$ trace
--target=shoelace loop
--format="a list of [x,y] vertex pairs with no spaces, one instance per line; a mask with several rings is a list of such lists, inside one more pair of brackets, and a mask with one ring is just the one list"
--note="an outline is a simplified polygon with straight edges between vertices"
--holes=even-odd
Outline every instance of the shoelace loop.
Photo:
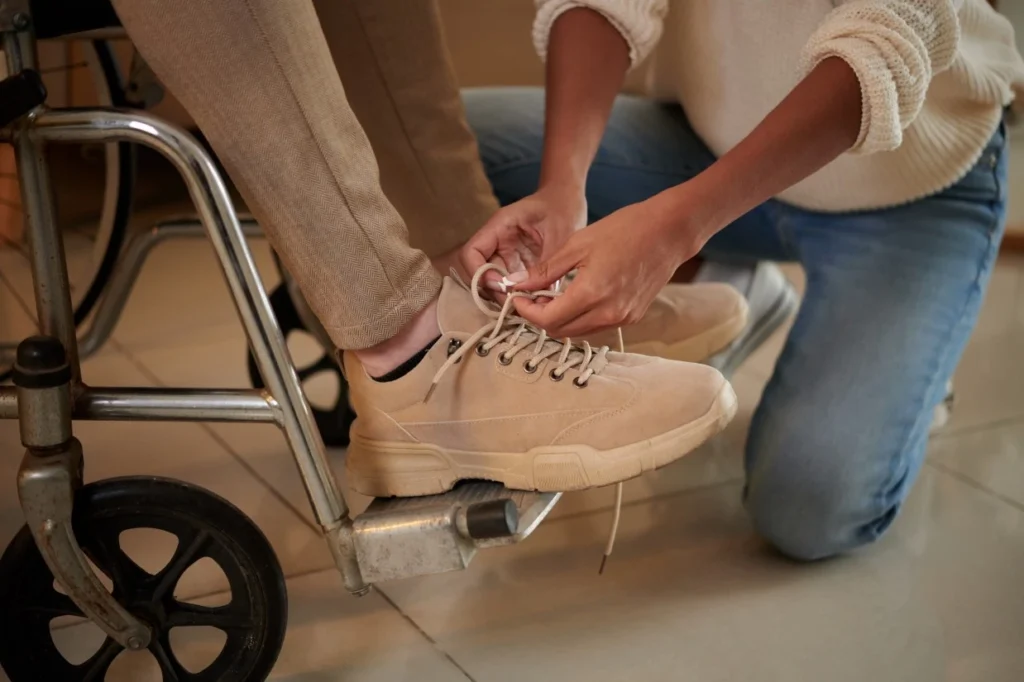
[[505,276],[509,273],[496,264],[485,264],[474,273],[469,289],[476,307],[494,321],[485,325],[456,347],[450,344],[448,358],[435,374],[424,400],[428,400],[446,372],[472,350],[480,357],[486,357],[494,348],[503,343],[508,345],[498,357],[498,362],[504,366],[511,365],[517,355],[529,349],[530,356],[524,361],[524,370],[529,373],[536,372],[544,361],[557,355],[554,366],[548,374],[554,382],[563,379],[566,373],[575,368],[579,375],[572,380],[577,387],[583,388],[594,374],[599,374],[607,365],[609,348],[605,345],[596,350],[585,340],[581,346],[574,346],[570,338],[556,339],[514,313],[514,300],[518,298],[554,298],[563,294],[559,291],[547,290],[529,292],[511,291],[500,307],[481,296],[479,288],[482,276],[491,270]]

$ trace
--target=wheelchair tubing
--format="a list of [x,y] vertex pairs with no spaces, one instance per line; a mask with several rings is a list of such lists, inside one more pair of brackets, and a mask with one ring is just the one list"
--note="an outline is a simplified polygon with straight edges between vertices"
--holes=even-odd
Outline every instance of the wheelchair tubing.
[[[136,147],[131,143],[120,141],[117,145],[117,194],[108,241],[100,261],[84,295],[75,308],[73,314],[74,323],[77,328],[87,319],[101,298],[113,274],[125,241],[133,206],[137,160]],[[124,81],[120,74],[110,43],[104,40],[92,40],[91,44],[97,59],[109,96],[111,107],[127,107],[131,105],[127,97]],[[10,380],[12,368],[0,372],[0,382]]]
[[[96,272],[84,296],[74,310],[74,322],[77,327],[88,317],[101,297],[111,277],[124,243],[133,203],[136,168],[136,151],[131,143],[121,142],[117,143],[118,164],[118,192],[109,240]],[[117,107],[129,106],[123,82],[110,45],[107,41],[95,40],[92,44],[107,84],[112,106]]]

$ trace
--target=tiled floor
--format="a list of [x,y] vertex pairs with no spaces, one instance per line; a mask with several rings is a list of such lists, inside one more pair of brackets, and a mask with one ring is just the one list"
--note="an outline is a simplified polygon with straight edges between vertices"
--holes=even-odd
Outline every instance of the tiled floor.
[[[86,447],[88,480],[140,472],[189,480],[225,496],[256,521],[269,537],[289,578],[289,631],[273,679],[294,682],[477,680],[659,680],[797,682],[1021,682],[1024,674],[1024,438],[1024,259],[1004,258],[999,264],[981,321],[957,375],[957,407],[950,425],[932,441],[927,465],[905,510],[889,536],[876,546],[848,558],[811,566],[793,565],[767,553],[753,536],[739,504],[743,434],[782,339],[766,344],[735,376],[742,412],[726,434],[675,466],[630,483],[618,546],[604,577],[596,572],[613,502],[609,489],[567,496],[532,538],[521,546],[482,553],[466,572],[386,584],[364,600],[347,597],[313,526],[308,505],[280,435],[270,427],[139,424],[82,424],[76,431]],[[93,384],[246,386],[245,344],[207,244],[195,242],[162,245],[149,262],[111,343],[83,365],[86,379]],[[0,340],[14,339],[30,330],[28,271],[19,255],[0,251]],[[22,522],[12,482],[21,452],[15,423],[0,421],[0,544],[5,544]],[[92,624],[78,624],[55,631],[54,638],[68,656],[86,657],[99,644]],[[119,658],[107,679],[139,681],[155,679],[153,659],[137,654]],[[178,592],[216,601],[225,577],[215,570],[195,572]],[[129,549],[140,562],[156,562],[167,548],[143,537]],[[212,641],[199,635],[183,640],[184,656],[213,656]],[[254,245],[265,273],[273,273],[265,245]],[[343,452],[331,454],[340,476]]]

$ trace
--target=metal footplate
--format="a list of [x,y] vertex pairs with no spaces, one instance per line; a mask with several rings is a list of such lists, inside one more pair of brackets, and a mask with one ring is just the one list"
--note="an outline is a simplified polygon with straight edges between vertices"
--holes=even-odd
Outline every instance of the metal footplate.
[[377,498],[354,522],[355,545],[364,580],[373,583],[463,569],[467,567],[478,549],[514,544],[528,537],[553,508],[562,494],[512,491],[499,484],[486,482],[465,482],[446,494],[414,498]]

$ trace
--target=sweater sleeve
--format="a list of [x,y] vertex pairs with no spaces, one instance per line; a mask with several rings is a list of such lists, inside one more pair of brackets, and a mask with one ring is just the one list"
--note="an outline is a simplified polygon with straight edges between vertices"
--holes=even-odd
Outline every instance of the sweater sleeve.
[[803,61],[805,75],[826,58],[839,57],[846,61],[856,73],[861,87],[863,113],[859,137],[851,152],[866,153],[897,149],[902,142],[903,133],[921,110],[932,76],[950,67],[957,52],[960,34],[957,10],[964,0],[846,0],[829,14],[804,48]]
[[550,31],[557,18],[572,8],[588,8],[601,14],[618,30],[628,45],[631,64],[636,66],[648,55],[656,44],[662,32],[664,17],[668,9],[668,0],[535,0],[537,9],[533,30],[534,45],[541,58],[546,59]]

